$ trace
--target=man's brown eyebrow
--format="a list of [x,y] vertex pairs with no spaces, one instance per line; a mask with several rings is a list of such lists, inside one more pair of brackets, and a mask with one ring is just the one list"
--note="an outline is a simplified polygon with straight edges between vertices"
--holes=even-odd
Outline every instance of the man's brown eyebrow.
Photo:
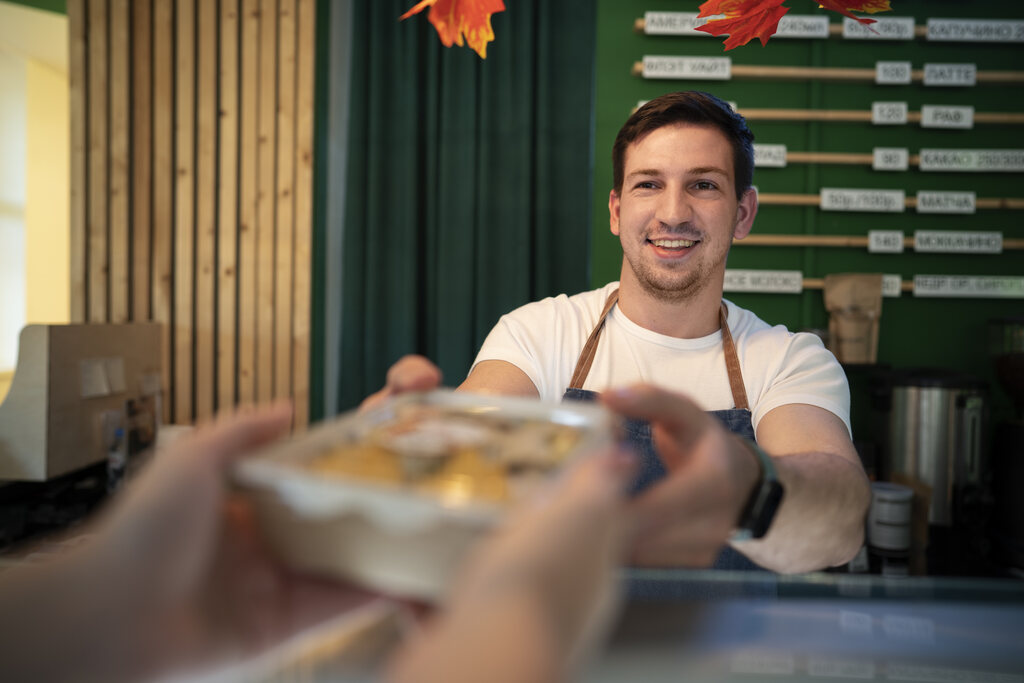
[[654,169],[640,169],[627,174],[626,178],[632,178],[636,176],[653,176],[657,177],[662,175],[661,171]]
[[710,173],[716,173],[724,176],[728,176],[728,171],[718,167],[709,166],[707,167],[701,167],[689,169],[688,173],[692,175],[696,175]]

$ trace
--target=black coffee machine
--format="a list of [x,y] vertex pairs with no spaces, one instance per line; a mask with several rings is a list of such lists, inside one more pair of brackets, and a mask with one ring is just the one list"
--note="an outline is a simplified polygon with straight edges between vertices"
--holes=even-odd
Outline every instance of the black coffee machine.
[[1007,317],[990,319],[990,349],[998,382],[1013,402],[1013,415],[1010,419],[997,422],[994,427],[992,462],[994,508],[993,527],[995,545],[1000,560],[1011,567],[1024,570],[1024,317]]

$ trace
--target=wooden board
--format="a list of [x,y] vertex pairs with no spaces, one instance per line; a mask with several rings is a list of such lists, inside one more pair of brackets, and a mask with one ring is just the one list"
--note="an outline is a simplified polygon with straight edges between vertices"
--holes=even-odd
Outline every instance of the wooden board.
[[220,62],[219,87],[220,93],[219,138],[218,265],[216,286],[218,303],[217,338],[217,410],[225,410],[236,403],[236,322],[238,310],[237,276],[238,220],[238,156],[239,42],[239,0],[220,0]]
[[107,201],[108,153],[108,121],[107,94],[108,84],[107,61],[107,0],[89,0],[88,79],[89,99],[88,192],[88,265],[87,294],[88,298],[86,318],[89,322],[105,322],[108,318],[108,205]]
[[275,310],[274,398],[289,398],[292,394],[292,314],[294,290],[293,274],[294,242],[294,163],[296,71],[295,49],[296,9],[295,0],[278,0],[278,70],[276,207]]
[[257,236],[256,272],[257,284],[256,395],[258,401],[267,402],[274,397],[274,337],[275,289],[274,285],[275,265],[275,220],[276,151],[277,55],[276,51],[277,31],[277,0],[261,0],[260,10],[259,79],[261,85],[258,113],[258,151]]
[[195,414],[197,419],[206,420],[214,414],[215,370],[215,335],[216,225],[217,170],[216,163],[217,139],[217,90],[218,70],[217,66],[218,16],[217,2],[198,2],[197,31],[198,52],[196,193],[195,294],[194,332],[195,356]]
[[179,0],[177,5],[176,100],[175,133],[176,137],[174,296],[174,330],[173,343],[174,365],[174,422],[182,424],[191,422],[193,418],[193,357],[194,245],[194,189],[195,89],[195,29],[194,0]]
[[239,253],[238,348],[238,394],[240,403],[245,404],[255,402],[257,310],[256,245],[258,218],[257,210],[258,154],[259,50],[260,23],[259,0],[242,0],[241,57],[240,138],[239,161]]
[[87,277],[87,239],[88,115],[87,90],[88,86],[87,43],[88,28],[85,0],[69,0],[67,4],[69,31],[69,56],[70,152],[70,314],[72,322],[85,322],[87,315],[86,287]]
[[174,243],[173,239],[174,219],[174,106],[173,93],[174,83],[173,42],[174,0],[154,0],[153,17],[153,227],[152,262],[152,319],[161,324],[162,383],[164,392],[163,409],[163,422],[170,423],[172,404],[170,396],[172,364],[172,338],[171,334],[173,281],[172,264]]
[[298,13],[296,125],[295,210],[295,293],[293,317],[293,395],[295,417],[294,423],[296,430],[302,430],[309,423],[309,373],[312,288],[312,243],[314,146],[316,5],[315,0],[298,0]]
[[131,288],[132,310],[131,319],[137,321],[149,320],[151,315],[151,250],[153,228],[152,219],[152,191],[153,165],[152,156],[153,98],[152,77],[153,63],[152,0],[135,0],[131,3],[132,21],[132,145],[131,196],[132,218],[131,226],[132,244],[132,283]]
[[110,0],[109,11],[110,39],[109,51],[110,95],[110,116],[109,203],[110,275],[108,284],[110,305],[109,320],[115,323],[124,323],[129,321],[130,269],[131,254],[129,240],[130,96],[130,68],[131,58],[129,36],[130,19],[129,12],[129,0]]

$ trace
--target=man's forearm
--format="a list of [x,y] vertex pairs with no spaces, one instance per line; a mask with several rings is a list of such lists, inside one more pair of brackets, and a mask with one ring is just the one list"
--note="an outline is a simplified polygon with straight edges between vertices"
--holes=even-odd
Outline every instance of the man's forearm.
[[784,498],[767,535],[761,539],[733,543],[734,547],[762,566],[783,573],[811,571],[842,564],[850,560],[862,546],[865,517],[870,500],[870,490],[867,478],[856,464],[838,455],[822,453],[802,453],[772,458],[785,491]]

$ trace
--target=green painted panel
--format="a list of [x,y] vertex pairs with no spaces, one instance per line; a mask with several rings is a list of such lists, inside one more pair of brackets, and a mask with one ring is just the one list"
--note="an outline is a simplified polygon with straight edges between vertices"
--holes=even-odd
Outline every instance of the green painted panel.
[[[902,42],[877,41],[774,39],[764,48],[757,41],[724,54],[720,39],[645,35],[633,31],[633,22],[647,11],[696,11],[700,2],[672,0],[598,0],[595,123],[594,221],[592,247],[592,282],[596,286],[618,277],[622,251],[608,230],[607,199],[612,182],[610,151],[616,133],[637,103],[674,90],[705,89],[744,108],[870,109],[872,101],[906,101],[911,112],[926,104],[970,104],[979,112],[1024,112],[1024,86],[978,86],[970,88],[927,88],[922,85],[889,86],[812,81],[780,82],[734,79],[730,81],[645,80],[630,74],[631,66],[645,55],[729,56],[737,64],[874,68],[877,60],[910,61],[917,70],[927,62],[976,64],[979,70],[1024,70],[1024,44],[940,43],[920,39]],[[989,318],[1024,314],[1023,300],[923,299],[904,294],[901,298],[884,300],[878,360],[896,367],[932,366],[956,369],[994,381],[986,342]],[[730,267],[802,270],[807,278],[840,272],[883,272],[910,279],[916,274],[1024,275],[1024,250],[1008,251],[998,255],[870,254],[863,248],[790,248],[739,246],[730,254]],[[1024,126],[979,125],[968,131],[924,129],[916,125],[884,127],[863,123],[751,122],[758,143],[785,144],[790,151],[870,153],[875,146],[907,147],[913,155],[921,148],[1024,148]],[[761,192],[817,194],[821,187],[904,189],[909,197],[919,190],[974,190],[978,197],[1024,197],[1024,173],[970,173],[877,172],[866,166],[793,164],[783,169],[757,168],[754,180]],[[902,230],[906,235],[920,229],[1001,231],[1006,239],[1024,237],[1024,211],[982,210],[971,216],[822,212],[815,207],[762,206],[754,230],[755,234],[866,235],[869,229]],[[757,312],[765,320],[798,329],[828,326],[821,291],[806,291],[800,295],[732,294],[728,298]],[[930,17],[1024,18],[1022,3],[893,0],[891,16],[912,16],[920,26]],[[793,0],[787,3],[795,14],[825,13],[812,3]],[[1010,410],[1007,398],[995,390],[996,418]],[[839,15],[826,13],[835,24]]]
[[66,14],[66,8],[67,0],[3,0],[7,3],[26,6],[61,14]]

